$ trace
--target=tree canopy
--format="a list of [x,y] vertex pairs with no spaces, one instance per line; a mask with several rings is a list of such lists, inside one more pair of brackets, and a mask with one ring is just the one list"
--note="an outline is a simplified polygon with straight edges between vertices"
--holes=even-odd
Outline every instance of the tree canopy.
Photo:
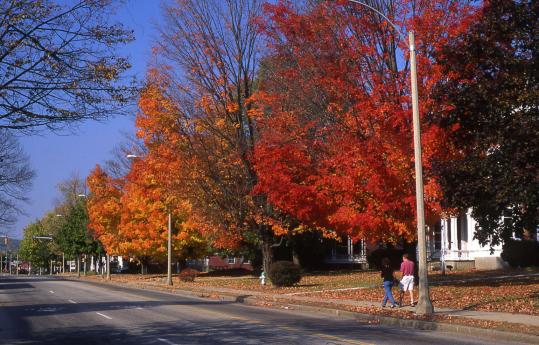
[[31,262],[34,267],[47,267],[47,264],[52,254],[51,245],[51,240],[46,240],[36,239],[35,236],[50,236],[39,220],[36,220],[35,222],[28,225],[23,231],[24,235],[19,248],[19,254],[21,259]]
[[8,226],[14,223],[17,215],[21,213],[20,203],[28,200],[27,194],[31,186],[32,181],[35,174],[30,166],[28,157],[24,153],[15,136],[5,129],[0,129],[0,227]]
[[82,119],[102,119],[118,112],[132,95],[132,88],[123,78],[123,74],[130,66],[126,58],[117,55],[118,46],[133,39],[132,32],[127,30],[120,24],[109,23],[112,0],[91,0],[77,1],[68,6],[66,2],[23,0],[13,0],[0,2],[0,128],[8,128],[28,132],[43,127],[54,129],[62,128]]
[[[321,230],[326,234],[351,235],[355,240],[386,241],[414,240],[416,232],[413,145],[407,42],[385,20],[368,8],[347,1],[323,2],[308,2],[304,9],[283,0],[275,4],[268,4],[261,25],[268,39],[268,54],[265,58],[258,92],[255,97],[259,111],[253,112],[260,129],[261,137],[255,148],[254,160],[258,181],[255,191],[266,195],[277,209],[303,224]],[[438,0],[418,3],[416,7],[409,5],[409,1],[389,1],[371,2],[374,7],[393,21],[402,32],[415,30],[418,55],[419,93],[422,119],[434,104],[430,96],[432,86],[443,76],[433,55],[434,51],[457,32],[465,19],[475,11],[465,2]],[[447,160],[449,151],[445,133],[435,124],[422,127],[423,162],[425,179],[425,205],[427,217],[432,221],[441,211],[441,193],[437,178],[431,168],[433,160]]]
[[476,236],[482,244],[498,244],[515,234],[522,235],[524,229],[535,233],[539,223],[539,41],[538,31],[539,3],[535,1],[522,1],[502,0],[498,1],[486,1],[481,11],[481,19],[475,22],[465,31],[448,41],[439,52],[437,58],[446,77],[439,82],[435,98],[442,107],[434,110],[432,119],[449,132],[454,154],[451,160],[439,163],[438,170],[447,206],[462,208],[472,208],[472,217],[477,220]]

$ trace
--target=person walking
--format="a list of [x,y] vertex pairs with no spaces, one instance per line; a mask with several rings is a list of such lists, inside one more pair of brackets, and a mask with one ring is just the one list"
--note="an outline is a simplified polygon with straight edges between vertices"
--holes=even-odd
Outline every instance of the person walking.
[[398,306],[393,297],[391,289],[392,289],[393,283],[395,279],[394,276],[394,271],[391,265],[389,258],[383,257],[381,264],[381,276],[383,279],[383,286],[385,293],[382,303],[382,307],[385,307],[388,300],[389,300],[391,304],[391,308],[399,307]]
[[406,252],[403,256],[403,261],[401,264],[400,271],[402,274],[401,282],[400,283],[401,290],[400,301],[402,305],[402,300],[403,294],[408,290],[410,294],[411,306],[415,306],[413,290],[414,286],[414,262],[409,259],[409,256]]

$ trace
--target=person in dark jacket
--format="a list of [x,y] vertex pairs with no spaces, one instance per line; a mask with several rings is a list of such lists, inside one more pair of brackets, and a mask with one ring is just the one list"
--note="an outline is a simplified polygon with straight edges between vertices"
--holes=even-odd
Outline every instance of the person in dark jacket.
[[391,289],[392,289],[393,283],[395,279],[394,276],[394,271],[391,265],[390,261],[387,257],[383,257],[381,264],[381,276],[383,279],[383,285],[385,293],[382,303],[382,307],[385,307],[388,300],[389,300],[391,304],[391,308],[399,307],[398,306],[393,297]]

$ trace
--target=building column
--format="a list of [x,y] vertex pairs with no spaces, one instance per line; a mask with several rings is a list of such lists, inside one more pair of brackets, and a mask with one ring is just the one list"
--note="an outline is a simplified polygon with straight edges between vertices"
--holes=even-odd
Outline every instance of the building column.
[[451,252],[450,254],[452,248],[450,238],[451,234],[450,233],[451,229],[450,226],[451,222],[450,218],[446,218],[441,221],[441,238],[442,243],[441,245],[441,249],[443,249],[444,258],[446,259],[450,258],[451,254]]
[[353,257],[353,243],[352,239],[348,234],[347,239],[347,252],[349,260],[351,260]]
[[426,243],[427,257],[427,261],[431,261],[432,259],[432,254],[433,254],[435,250],[434,245],[434,239],[433,241],[434,234],[433,229],[430,225],[425,225],[426,235]]
[[457,233],[458,229],[457,225],[457,217],[452,217],[450,218],[451,226],[451,257],[454,259],[458,259],[458,237]]
[[361,256],[362,258],[366,258],[366,243],[365,239],[361,239]]

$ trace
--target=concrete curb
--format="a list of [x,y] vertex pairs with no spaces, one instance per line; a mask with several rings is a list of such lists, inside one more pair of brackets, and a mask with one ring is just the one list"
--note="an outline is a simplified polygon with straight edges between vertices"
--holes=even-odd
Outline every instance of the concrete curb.
[[218,292],[196,291],[175,289],[171,290],[157,286],[142,286],[138,284],[122,283],[111,281],[97,281],[67,277],[59,277],[66,280],[93,283],[101,285],[112,285],[120,287],[144,290],[152,290],[180,296],[209,299],[208,298],[214,297],[220,301],[227,302],[233,302],[247,305],[260,307],[261,303],[279,308],[287,309],[291,309],[304,312],[315,312],[333,316],[351,318],[361,322],[375,322],[381,325],[403,328],[410,328],[420,330],[425,330],[447,332],[480,337],[486,337],[499,340],[521,342],[533,344],[539,344],[539,336],[492,329],[466,326],[439,322],[408,319],[355,312],[334,308],[314,306],[303,304],[298,304],[275,300],[270,301],[251,295],[235,295]]

